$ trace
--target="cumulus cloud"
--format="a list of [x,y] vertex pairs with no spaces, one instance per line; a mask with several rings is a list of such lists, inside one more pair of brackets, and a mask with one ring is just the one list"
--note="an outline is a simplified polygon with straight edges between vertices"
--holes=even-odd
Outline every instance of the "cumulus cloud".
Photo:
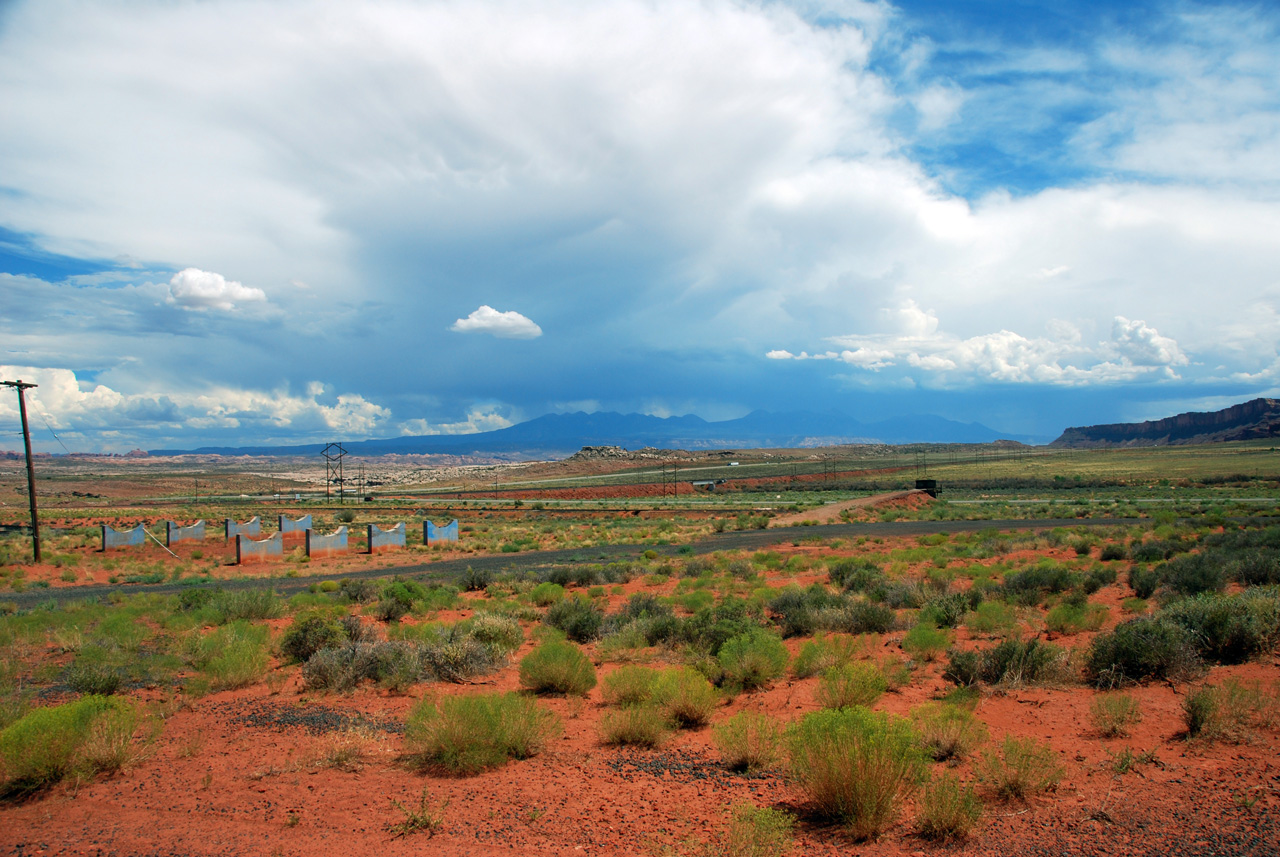
[[[203,445],[183,442],[183,434],[205,438],[229,434],[245,444],[285,438],[287,442],[300,442],[310,436],[326,437],[330,435],[363,438],[380,431],[391,422],[392,411],[353,393],[340,393],[329,403],[318,399],[324,385],[310,384],[306,396],[294,395],[283,389],[271,391],[212,386],[197,392],[122,393],[106,385],[82,383],[71,369],[22,366],[0,366],[0,378],[19,377],[39,385],[27,394],[34,410],[69,443],[107,433],[125,438],[112,444],[134,445],[163,438],[171,445]],[[0,424],[17,423],[19,418],[16,397],[0,397]],[[98,451],[96,442],[88,451]]]
[[1117,316],[1113,321],[1112,341],[1116,351],[1121,357],[1137,365],[1163,367],[1188,364],[1189,360],[1173,339],[1160,335],[1156,329],[1139,320],[1132,321],[1122,316]]
[[515,311],[498,311],[487,305],[483,305],[462,319],[458,319],[449,329],[453,331],[464,333],[478,332],[487,333],[500,338],[519,339],[533,339],[542,335],[542,329],[530,319]]
[[[408,0],[90,4],[30,0],[13,4],[0,31],[0,174],[6,177],[5,227],[31,233],[45,249],[80,257],[145,259],[163,275],[114,271],[92,290],[67,280],[53,300],[0,302],[6,344],[40,365],[87,367],[105,390],[145,390],[152,399],[118,411],[251,426],[250,411],[191,405],[196,391],[253,389],[269,359],[271,383],[296,392],[298,421],[401,430],[368,402],[423,417],[422,430],[489,423],[461,415],[474,400],[496,400],[535,414],[578,400],[649,402],[656,376],[679,407],[774,407],[737,355],[766,353],[771,361],[812,361],[809,384],[785,390],[796,406],[825,406],[844,377],[878,390],[908,385],[1092,385],[1276,377],[1275,293],[1280,264],[1274,20],[1265,11],[1155,10],[1151,33],[1121,38],[1091,20],[1072,45],[924,44],[910,10],[851,0],[659,2],[419,3]],[[497,367],[478,356],[440,373],[434,360],[383,373],[389,355],[448,347],[448,323],[420,324],[446,300],[479,308],[449,330],[537,338],[540,325],[502,307],[529,306],[555,335],[538,342],[541,359]],[[413,397],[430,386],[439,417]],[[271,286],[271,296],[211,271]]]
[[166,302],[188,310],[203,312],[212,309],[226,312],[234,310],[247,303],[261,303],[267,300],[265,292],[259,288],[247,287],[239,282],[226,280],[221,274],[205,271],[195,268],[187,268],[177,273],[171,278]]
[[893,320],[896,330],[891,333],[830,337],[831,343],[845,347],[840,352],[828,351],[812,355],[778,349],[765,353],[769,359],[832,360],[874,373],[896,366],[902,373],[917,375],[922,382],[966,384],[980,383],[1065,385],[1112,384],[1152,375],[1177,379],[1173,367],[1190,363],[1177,342],[1146,323],[1118,316],[1113,320],[1112,339],[1091,345],[1083,344],[1075,328],[1061,321],[1048,325],[1050,336],[1028,337],[1007,329],[963,338],[940,330],[938,318],[909,300],[898,307],[886,309],[880,314]]
[[468,412],[465,420],[451,422],[432,422],[425,419],[412,419],[401,422],[399,430],[402,436],[451,435],[492,431],[509,427],[515,423],[508,417],[492,406],[471,408]]

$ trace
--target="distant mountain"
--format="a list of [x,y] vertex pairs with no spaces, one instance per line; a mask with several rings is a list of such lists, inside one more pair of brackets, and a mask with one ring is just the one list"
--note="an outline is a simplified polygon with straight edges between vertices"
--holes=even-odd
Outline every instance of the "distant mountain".
[[1079,448],[1110,447],[1136,447],[1195,444],[1280,437],[1280,399],[1260,398],[1215,412],[1190,412],[1154,421],[1069,428],[1050,445],[1056,447]]
[[[652,447],[686,449],[783,448],[824,446],[846,443],[986,443],[1008,436],[980,424],[957,422],[934,416],[904,417],[864,424],[838,413],[776,413],[756,411],[736,420],[709,422],[693,415],[662,418],[640,414],[596,413],[550,414],[500,430],[462,435],[431,435],[342,442],[349,454],[367,456],[390,454],[475,454],[522,453],[534,457],[566,456],[585,446]],[[229,455],[319,455],[324,443],[291,446],[206,447],[190,450],[151,450],[150,455],[214,454]]]

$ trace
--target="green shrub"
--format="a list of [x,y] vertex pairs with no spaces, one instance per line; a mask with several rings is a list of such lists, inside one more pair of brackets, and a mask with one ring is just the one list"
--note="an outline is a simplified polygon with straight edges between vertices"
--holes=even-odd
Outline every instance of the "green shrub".
[[866,592],[884,580],[884,575],[880,566],[870,559],[862,558],[836,560],[828,566],[828,576],[832,584],[847,591]]
[[1142,720],[1141,708],[1137,700],[1125,693],[1104,693],[1095,697],[1090,708],[1091,720],[1101,736],[1105,738],[1124,737],[1129,735],[1131,727]]
[[89,695],[62,705],[34,709],[0,732],[0,797],[24,796],[48,787],[67,777],[89,777],[102,770],[112,770],[121,766],[136,723],[136,711],[130,702],[112,697]]
[[1109,567],[1096,567],[1087,572],[1080,586],[1086,594],[1092,594],[1107,586],[1115,583],[1117,579],[1116,569]]
[[124,678],[123,671],[114,665],[96,662],[88,662],[78,656],[67,669],[65,680],[67,685],[73,690],[80,694],[109,696],[115,693],[122,683]]
[[547,642],[524,657],[519,664],[519,680],[522,687],[537,693],[555,693],[569,695],[586,695],[597,683],[595,668],[583,652],[575,645],[565,642]]
[[263,620],[277,618],[283,613],[282,602],[272,590],[264,589],[246,589],[233,591],[215,591],[208,603],[215,624],[223,625],[231,622]]
[[410,612],[413,603],[394,598],[383,597],[375,604],[371,611],[372,615],[377,619],[385,623],[397,622]]
[[926,752],[936,761],[944,761],[967,758],[987,737],[986,726],[968,710],[957,705],[932,703],[926,703],[912,712],[912,717]]
[[784,637],[801,636],[811,636],[815,629],[815,612],[826,608],[841,607],[844,603],[844,598],[830,593],[821,585],[816,583],[804,590],[793,585],[785,588],[771,599],[768,606]]
[[873,664],[863,662],[829,668],[822,675],[816,693],[816,699],[823,708],[836,709],[858,706],[869,706],[888,690],[888,683],[882,671]]
[[425,698],[411,710],[406,720],[405,747],[418,766],[438,768],[455,775],[467,775],[502,766],[509,759],[525,759],[537,754],[545,747],[546,742],[560,727],[555,715],[543,709],[533,700],[515,693],[451,695],[440,699]]
[[374,600],[378,595],[378,586],[374,581],[363,579],[355,579],[343,578],[339,583],[338,593],[342,597],[354,603],[367,603]]
[[461,578],[460,583],[464,591],[484,591],[493,581],[493,577],[492,572],[486,569],[475,569],[470,566],[468,566]]
[[1017,624],[1017,618],[1012,608],[1007,604],[996,601],[985,601],[976,607],[974,612],[967,617],[966,624],[970,631],[976,634],[1006,634],[1014,629]]
[[1244,586],[1273,586],[1280,585],[1280,556],[1273,550],[1252,550],[1235,556],[1231,569],[1231,576]]
[[1066,772],[1057,762],[1052,748],[1031,738],[1018,738],[1008,734],[998,749],[989,749],[982,754],[978,767],[980,779],[995,793],[1003,797],[1019,799],[1054,787]]
[[283,634],[280,643],[281,652],[293,662],[305,663],[313,654],[321,649],[337,646],[346,639],[345,629],[339,621],[322,615],[298,616]]
[[1185,698],[1183,703],[1184,721],[1189,737],[1216,737],[1222,727],[1221,702],[1216,689],[1211,686],[1203,686],[1190,692]]
[[742,711],[713,729],[713,740],[725,764],[730,770],[752,772],[775,767],[781,759],[781,745],[782,733],[776,720],[764,714],[750,711]]
[[1143,599],[1150,599],[1162,582],[1162,575],[1159,570],[1146,568],[1135,564],[1128,572],[1128,582],[1136,597]]
[[1179,539],[1158,540],[1143,542],[1134,542],[1129,546],[1128,555],[1132,561],[1150,563],[1169,559],[1178,553],[1182,553],[1190,549],[1190,544]]
[[1138,617],[1116,627],[1112,632],[1099,634],[1092,643],[1085,664],[1085,679],[1100,689],[1116,688],[1151,678],[1184,681],[1201,672],[1202,663],[1197,654],[1195,640],[1188,630],[1161,617]]
[[1062,603],[1051,609],[1046,616],[1046,626],[1048,630],[1059,634],[1070,635],[1086,631],[1094,631],[1101,627],[1109,612],[1104,606],[1096,604],[1084,604]]
[[944,630],[928,622],[923,622],[914,627],[906,634],[902,643],[902,648],[918,661],[931,662],[945,652],[950,642],[950,635]]
[[[303,666],[302,675],[309,689],[347,691],[353,689],[361,680],[372,680],[399,691],[421,679],[426,665],[421,654],[427,650],[403,641],[349,643],[343,645],[319,650],[311,656]],[[457,680],[477,672],[467,671]]]
[[1258,682],[1246,684],[1229,677],[1220,686],[1204,685],[1189,693],[1184,701],[1184,720],[1189,738],[1202,738],[1208,740],[1225,740],[1236,743],[1248,741],[1252,736],[1252,730],[1259,726],[1274,726],[1277,714],[1277,700],[1274,690],[1270,693],[1264,691]]
[[1225,588],[1228,576],[1226,567],[1216,556],[1200,553],[1178,556],[1156,569],[1164,585],[1174,592],[1183,595],[1194,595],[1210,592],[1218,592]]
[[1100,557],[1101,561],[1111,561],[1122,560],[1126,558],[1126,550],[1124,546],[1113,542],[1104,545],[1101,550]]
[[839,820],[847,825],[854,838],[860,840],[874,837],[896,818],[901,801],[917,788],[925,774],[925,761],[916,733],[905,719],[857,707],[811,713],[787,730],[787,739],[792,775],[807,794],[821,815]]
[[202,636],[196,635],[189,639],[186,649],[188,661],[208,677],[214,689],[229,689],[247,686],[261,679],[269,665],[268,645],[271,631],[268,627],[252,625],[244,620],[237,620]]
[[529,594],[533,603],[540,607],[548,607],[565,598],[565,590],[561,585],[549,582],[543,582],[534,587]]
[[778,637],[762,629],[753,629],[726,642],[720,650],[718,659],[724,675],[723,683],[749,691],[766,686],[784,673],[789,659],[786,648]]
[[445,640],[422,644],[417,648],[423,671],[442,681],[453,682],[462,682],[475,676],[489,673],[505,662],[506,652],[478,640],[465,633],[455,631],[449,634]]
[[803,679],[822,672],[830,668],[851,663],[857,656],[863,645],[858,637],[842,634],[819,635],[803,644],[798,655],[791,665],[792,674],[797,678]]
[[1280,588],[1253,588],[1235,596],[1207,593],[1175,602],[1160,613],[1161,619],[1185,629],[1192,635],[1198,654],[1204,659],[1224,663],[1241,663],[1255,656],[1272,651],[1280,640]]
[[1028,684],[1055,679],[1062,653],[1057,647],[1035,640],[1024,641],[1016,638],[1008,638],[992,648],[982,651],[964,651],[952,650],[949,654],[949,663],[943,674],[944,678],[963,686],[984,682],[991,684]]
[[971,589],[968,591],[935,595],[926,602],[919,615],[920,624],[931,624],[939,628],[955,628],[963,619],[982,599],[982,591],[978,589]]
[[620,667],[604,677],[601,683],[603,700],[608,704],[626,707],[648,703],[652,698],[655,686],[660,675],[660,671],[650,667],[635,665],[628,665]]
[[682,728],[704,726],[710,719],[719,699],[714,687],[701,673],[690,667],[681,667],[676,669],[662,672],[653,687],[653,702],[673,724]]
[[1005,574],[1001,586],[1007,600],[1014,603],[1030,606],[1040,603],[1046,594],[1062,592],[1072,588],[1078,583],[1078,577],[1066,567],[1046,562],[1026,569]]
[[854,599],[840,606],[824,608],[813,612],[813,626],[818,629],[849,634],[886,633],[893,630],[897,625],[897,615],[892,607],[862,599]]
[[524,633],[518,621],[511,617],[493,613],[482,613],[475,616],[470,622],[466,632],[468,636],[494,651],[505,655],[515,651],[524,642]]
[[726,642],[733,638],[748,633],[762,631],[762,618],[759,607],[739,598],[725,598],[720,604],[699,611],[679,625],[679,639],[687,643],[696,650],[717,656]]
[[652,705],[637,705],[608,711],[603,714],[600,721],[600,733],[602,742],[611,745],[622,745],[648,747],[658,746],[667,739],[670,729],[670,724],[663,712]]
[[952,841],[965,839],[982,815],[982,803],[971,785],[962,784],[954,772],[945,771],[926,782],[922,791],[920,802],[919,831],[925,838],[937,841]]
[[586,643],[596,639],[599,635],[604,616],[595,605],[588,600],[573,597],[559,599],[548,609],[544,619],[546,623],[563,631],[568,638],[579,643]]

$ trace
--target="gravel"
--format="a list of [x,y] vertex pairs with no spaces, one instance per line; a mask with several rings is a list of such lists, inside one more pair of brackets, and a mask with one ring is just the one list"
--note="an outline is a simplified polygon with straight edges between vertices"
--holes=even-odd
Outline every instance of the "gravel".
[[371,729],[391,734],[404,734],[404,723],[398,720],[373,718],[360,714],[352,714],[333,708],[313,703],[303,706],[264,702],[215,703],[211,707],[227,715],[231,722],[240,725],[277,731],[300,728],[314,735],[345,731],[355,728]]

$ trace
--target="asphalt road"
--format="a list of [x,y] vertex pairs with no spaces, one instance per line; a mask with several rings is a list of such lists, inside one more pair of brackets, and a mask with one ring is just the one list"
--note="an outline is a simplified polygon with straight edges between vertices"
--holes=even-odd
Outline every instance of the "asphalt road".
[[675,556],[691,547],[694,555],[733,550],[761,550],[779,544],[814,538],[896,537],[989,530],[1046,530],[1058,527],[1110,527],[1152,523],[1151,518],[1070,518],[1060,519],[977,520],[971,521],[898,521],[787,527],[774,529],[739,531],[714,534],[685,546],[636,544],[611,545],[510,554],[498,554],[304,577],[257,578],[252,580],[230,580],[201,584],[170,583],[133,585],[125,584],[36,589],[0,594],[0,599],[23,609],[52,601],[60,603],[84,599],[106,598],[115,593],[142,593],[175,594],[195,586],[216,587],[231,590],[271,587],[285,596],[304,591],[313,584],[327,580],[388,578],[394,576],[421,576],[442,582],[458,578],[469,568],[488,570],[495,573],[554,565],[637,559],[647,550],[656,550],[660,555]]

